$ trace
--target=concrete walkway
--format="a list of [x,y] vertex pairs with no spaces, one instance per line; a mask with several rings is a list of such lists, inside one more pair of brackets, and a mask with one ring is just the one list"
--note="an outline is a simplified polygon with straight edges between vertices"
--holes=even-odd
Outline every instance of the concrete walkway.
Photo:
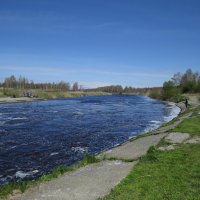
[[160,133],[160,134],[143,137],[135,140],[131,142],[128,142],[120,146],[106,152],[102,154],[102,156],[108,159],[110,158],[114,158],[124,160],[136,160],[140,157],[146,154],[149,148],[158,144],[161,139],[167,135],[167,133]]
[[86,166],[77,170],[73,172],[66,173],[66,174],[58,178],[46,183],[44,183],[37,187],[32,189],[27,192],[21,197],[14,199],[27,200],[93,200],[99,197],[104,195],[109,194],[110,190],[124,178],[129,173],[132,168],[137,162],[126,163],[121,161],[102,161],[102,162]]

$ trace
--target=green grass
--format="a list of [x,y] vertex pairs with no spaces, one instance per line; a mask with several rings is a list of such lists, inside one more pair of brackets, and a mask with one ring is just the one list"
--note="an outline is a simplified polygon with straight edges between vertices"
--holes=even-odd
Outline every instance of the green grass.
[[166,138],[162,138],[158,144],[157,143],[156,147],[162,147],[160,146],[164,147],[162,146],[168,146],[172,144],[164,139]]
[[134,168],[126,178],[107,196],[103,200],[200,200],[200,143],[195,145],[183,145],[174,151],[162,152],[152,148],[148,151],[147,155],[141,158],[140,162]]
[[186,119],[175,128],[171,130],[171,132],[175,132],[190,133],[192,135],[200,135],[200,107],[196,108],[193,112],[193,113],[191,117]]
[[72,166],[64,166],[62,165],[53,170],[51,173],[42,176],[36,180],[31,180],[23,181],[19,183],[14,182],[6,184],[0,187],[0,199],[6,199],[6,197],[10,194],[12,194],[14,190],[18,190],[23,193],[23,192],[29,188],[37,185],[43,182],[49,181],[53,179],[58,177],[63,174],[70,171],[73,171],[81,167],[83,167],[89,164],[96,163],[100,161],[100,160],[95,157],[94,155],[86,154],[84,158],[77,164]]
[[192,117],[192,118],[185,120],[175,128],[171,130],[171,132],[175,132],[190,133],[192,135],[200,135],[200,125],[199,127],[200,121],[200,117]]

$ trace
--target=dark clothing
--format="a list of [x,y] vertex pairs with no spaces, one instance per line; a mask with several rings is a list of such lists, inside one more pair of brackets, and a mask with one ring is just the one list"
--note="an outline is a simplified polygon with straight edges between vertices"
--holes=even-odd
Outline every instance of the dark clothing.
[[188,106],[188,100],[186,98],[185,103],[186,109]]

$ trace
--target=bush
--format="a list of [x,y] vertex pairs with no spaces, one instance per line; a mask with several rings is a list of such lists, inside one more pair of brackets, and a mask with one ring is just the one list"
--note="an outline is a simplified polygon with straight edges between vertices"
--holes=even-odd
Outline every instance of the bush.
[[178,88],[176,87],[172,81],[166,81],[168,82],[164,82],[163,86],[162,97],[163,100],[169,100],[173,97],[177,95],[179,92]]
[[156,91],[151,91],[149,95],[151,98],[156,99],[161,99],[161,97],[162,97],[160,92]]
[[185,97],[179,94],[171,98],[172,101],[177,103],[180,102],[185,101]]

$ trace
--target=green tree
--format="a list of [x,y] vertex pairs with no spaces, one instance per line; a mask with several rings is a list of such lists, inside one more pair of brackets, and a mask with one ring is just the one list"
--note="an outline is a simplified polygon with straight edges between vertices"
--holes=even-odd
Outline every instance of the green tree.
[[164,82],[163,86],[162,97],[164,100],[168,100],[173,97],[176,96],[178,90],[177,89],[173,81],[167,81],[165,82]]
[[197,73],[193,73],[191,69],[188,69],[184,75],[183,76],[181,80],[181,84],[182,90],[183,93],[192,92],[196,92],[197,88],[198,81],[199,77],[199,74]]

